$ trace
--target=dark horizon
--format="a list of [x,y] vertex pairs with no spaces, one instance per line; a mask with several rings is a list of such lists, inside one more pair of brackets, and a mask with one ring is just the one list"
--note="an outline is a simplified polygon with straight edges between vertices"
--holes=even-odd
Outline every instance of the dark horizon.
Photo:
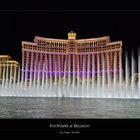
[[34,36],[38,36],[50,38],[67,39],[67,33],[72,30],[77,33],[77,39],[94,38],[104,36],[110,36],[110,41],[117,41],[122,40],[123,44],[123,53],[126,49],[130,55],[133,48],[135,56],[137,53],[137,49],[140,45],[140,35],[139,37],[140,29],[140,22],[139,17],[140,13],[122,12],[76,12],[72,12],[68,11],[64,12],[55,11],[47,12],[48,11],[42,12],[28,12],[23,11],[19,12],[4,12],[0,13],[1,22],[0,23],[1,39],[0,37],[1,45],[0,50],[0,54],[6,54],[11,55],[14,60],[21,61],[21,47],[22,49],[21,42],[26,41],[33,42]]

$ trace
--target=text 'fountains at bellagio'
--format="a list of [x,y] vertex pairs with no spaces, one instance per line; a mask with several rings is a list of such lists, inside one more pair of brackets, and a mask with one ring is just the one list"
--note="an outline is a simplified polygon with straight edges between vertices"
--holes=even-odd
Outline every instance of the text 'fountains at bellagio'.
[[[0,67],[1,80],[0,87],[0,96],[6,96],[29,97],[64,97],[87,98],[140,98],[140,50],[137,56],[134,60],[133,52],[131,57],[131,61],[129,63],[127,53],[125,56],[125,64],[123,68],[122,64],[122,60],[120,59],[119,71],[118,69],[116,61],[119,61],[114,56],[113,63],[113,68],[111,69],[109,68],[110,64],[110,59],[106,60],[104,55],[102,56],[103,58],[100,63],[98,54],[96,58],[97,64],[95,69],[95,63],[93,63],[95,60],[95,55],[94,53],[88,57],[83,57],[83,61],[87,61],[87,63],[83,63],[82,70],[79,66],[80,61],[74,61],[74,57],[65,62],[63,71],[61,71],[61,66],[57,67],[57,62],[56,60],[53,64],[54,67],[52,72],[48,69],[52,66],[52,61],[48,62],[49,61],[44,61],[41,63],[34,63],[34,68],[37,69],[33,69],[33,64],[31,63],[30,67],[24,71],[24,78],[22,75],[23,70],[21,71],[19,65],[18,71],[13,72],[13,69],[7,70],[9,68],[4,61],[5,67]],[[78,65],[77,69],[71,69],[72,65],[75,66],[75,62],[77,66]],[[136,64],[139,67],[136,74]],[[61,61],[59,56],[57,59],[59,61]],[[73,63],[70,62],[73,58]],[[86,69],[84,68],[86,64]],[[91,57],[92,59],[92,64],[91,61]],[[28,80],[23,79],[27,78]]]

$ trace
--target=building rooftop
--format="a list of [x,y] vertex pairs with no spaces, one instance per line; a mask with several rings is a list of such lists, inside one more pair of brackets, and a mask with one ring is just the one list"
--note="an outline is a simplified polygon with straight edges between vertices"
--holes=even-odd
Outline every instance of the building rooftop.
[[11,58],[11,56],[9,55],[0,55],[0,58]]
[[9,55],[0,55],[0,63],[8,63],[6,64],[10,63],[14,63],[18,65],[18,62],[14,60],[10,60],[13,58]]
[[88,42],[92,41],[107,40],[107,43],[111,42],[110,41],[110,36],[104,36],[100,37],[90,38],[76,39],[76,35],[78,35],[74,32],[72,31],[67,34],[68,35],[68,39],[61,39],[49,38],[37,36],[34,37],[34,42],[36,42],[38,40],[47,41],[62,42],[68,42],[70,40],[74,40],[78,42],[80,42],[85,41],[83,42],[88,41],[86,42],[90,41]]

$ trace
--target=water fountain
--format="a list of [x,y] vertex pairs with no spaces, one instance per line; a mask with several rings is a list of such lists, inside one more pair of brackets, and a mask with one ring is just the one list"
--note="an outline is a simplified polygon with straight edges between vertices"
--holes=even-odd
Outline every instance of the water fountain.
[[[59,66],[59,71],[57,71],[56,65],[53,72],[50,71],[47,66],[47,62],[44,62],[42,66],[39,64],[38,66],[36,65],[34,70],[30,67],[31,72],[28,75],[28,69],[26,69],[25,75],[27,79],[30,77],[30,81],[24,80],[25,79],[21,76],[22,74],[19,68],[18,73],[17,80],[16,77],[16,71],[13,78],[12,72],[12,68],[10,73],[6,72],[6,77],[4,74],[6,70],[5,68],[3,71],[3,77],[2,81],[0,85],[0,96],[5,96],[28,97],[65,97],[88,98],[140,98],[140,54],[139,52],[138,59],[138,80],[136,81],[134,75],[135,77],[135,62],[133,53],[132,52],[131,63],[131,67],[129,66],[127,53],[125,59],[125,69],[124,71],[122,67],[122,63],[121,63],[119,72],[119,74],[117,69],[116,68],[116,59],[114,59],[114,66],[113,71],[110,70],[109,65],[109,60],[108,62],[107,69],[105,69],[105,63],[103,60],[102,64],[103,62],[102,68],[100,67],[99,62],[99,57],[98,60],[97,67],[97,71],[95,71],[94,66],[94,64],[92,64],[92,72],[90,69],[89,62],[87,65],[87,71],[85,72],[84,66],[83,64],[82,76],[81,73],[79,66],[76,72],[75,70],[71,71],[70,68],[70,63],[69,61],[68,72],[66,69],[66,63],[64,66],[65,71],[63,73],[60,68]],[[43,67],[41,72],[40,70],[39,72],[40,67]],[[93,58],[93,63],[94,61],[94,55],[92,56]],[[125,74],[125,78],[123,74],[123,73],[123,70]],[[130,78],[131,75],[131,80]]]

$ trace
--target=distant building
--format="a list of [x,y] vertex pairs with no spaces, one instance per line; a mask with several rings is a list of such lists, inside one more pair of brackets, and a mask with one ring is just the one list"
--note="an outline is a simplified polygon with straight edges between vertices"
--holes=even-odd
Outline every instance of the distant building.
[[16,81],[18,76],[18,67],[19,65],[17,61],[11,60],[12,59],[11,56],[7,55],[0,55],[0,83],[2,83],[2,81],[6,81],[6,80],[10,82]]
[[49,76],[55,77],[53,76],[56,72],[60,74],[62,78],[64,76],[64,72],[66,73],[70,72],[71,76],[76,75],[80,72],[80,78],[82,78],[83,72],[87,77],[87,73],[90,73],[91,78],[93,74],[97,75],[97,72],[102,72],[103,69],[103,65],[105,70],[109,70],[110,72],[114,71],[114,69],[119,72],[121,65],[120,67],[122,56],[121,58],[122,52],[122,41],[110,42],[110,37],[108,36],[101,37],[97,38],[83,39],[76,39],[76,33],[75,33],[71,31],[68,35],[68,39],[57,39],[47,38],[35,36],[34,41],[34,43],[30,42],[22,41],[22,76],[24,80],[30,79],[31,77],[33,78],[37,78],[38,71],[40,73],[40,77],[43,77],[42,76],[43,71],[45,76],[47,72],[49,78]]

